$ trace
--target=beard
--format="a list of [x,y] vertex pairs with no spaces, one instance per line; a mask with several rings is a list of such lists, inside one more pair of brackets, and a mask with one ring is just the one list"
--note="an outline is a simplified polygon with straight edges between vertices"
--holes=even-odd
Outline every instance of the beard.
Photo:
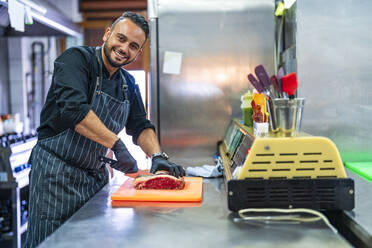
[[112,67],[120,68],[121,67],[129,64],[134,61],[135,58],[134,58],[131,60],[127,60],[127,61],[122,63],[118,63],[113,60],[112,60],[110,56],[111,52],[115,52],[113,48],[111,46],[110,47],[106,41],[104,44],[103,50],[104,48],[104,54],[107,60]]

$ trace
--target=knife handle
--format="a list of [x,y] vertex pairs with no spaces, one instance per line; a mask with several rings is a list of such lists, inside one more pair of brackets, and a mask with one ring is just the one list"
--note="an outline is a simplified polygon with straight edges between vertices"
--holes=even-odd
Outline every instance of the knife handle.
[[117,163],[117,161],[103,156],[99,156],[98,160],[101,162],[107,163],[111,165],[113,165]]

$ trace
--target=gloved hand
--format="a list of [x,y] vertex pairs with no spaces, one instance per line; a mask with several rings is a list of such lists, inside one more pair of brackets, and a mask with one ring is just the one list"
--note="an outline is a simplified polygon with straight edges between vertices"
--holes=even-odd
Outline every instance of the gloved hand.
[[121,140],[122,139],[118,139],[115,143],[111,150],[114,152],[116,159],[118,162],[110,166],[116,169],[125,173],[134,173],[138,171],[137,163],[135,159],[132,156],[127,149],[125,145]]
[[154,173],[159,170],[164,170],[169,171],[169,174],[176,177],[185,176],[185,171],[182,166],[176,164],[169,161],[165,158],[161,156],[157,156],[153,158],[152,159],[152,165],[150,171],[150,173]]

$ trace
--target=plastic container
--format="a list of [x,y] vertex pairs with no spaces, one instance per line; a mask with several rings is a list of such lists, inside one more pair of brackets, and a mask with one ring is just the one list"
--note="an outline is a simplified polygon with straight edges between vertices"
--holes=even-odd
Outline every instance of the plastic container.
[[260,123],[254,122],[253,125],[254,135],[256,138],[259,137],[266,137],[268,134],[269,126],[268,122],[264,122]]
[[254,92],[252,101],[253,100],[256,106],[260,104],[262,116],[262,121],[267,123],[269,115],[267,111],[267,105],[265,95],[260,93],[255,93]]
[[249,127],[252,127],[253,125],[252,117],[253,111],[251,104],[251,103],[253,96],[252,92],[251,91],[247,91],[244,95],[241,96],[241,100],[242,102],[241,106],[243,117],[243,124]]

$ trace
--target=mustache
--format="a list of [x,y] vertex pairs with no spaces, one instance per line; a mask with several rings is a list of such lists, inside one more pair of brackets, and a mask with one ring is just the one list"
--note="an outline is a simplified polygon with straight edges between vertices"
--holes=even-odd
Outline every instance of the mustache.
[[127,53],[125,51],[121,50],[122,49],[117,50],[113,48],[113,52],[114,51],[120,54],[121,55],[125,56],[127,59],[129,57]]

